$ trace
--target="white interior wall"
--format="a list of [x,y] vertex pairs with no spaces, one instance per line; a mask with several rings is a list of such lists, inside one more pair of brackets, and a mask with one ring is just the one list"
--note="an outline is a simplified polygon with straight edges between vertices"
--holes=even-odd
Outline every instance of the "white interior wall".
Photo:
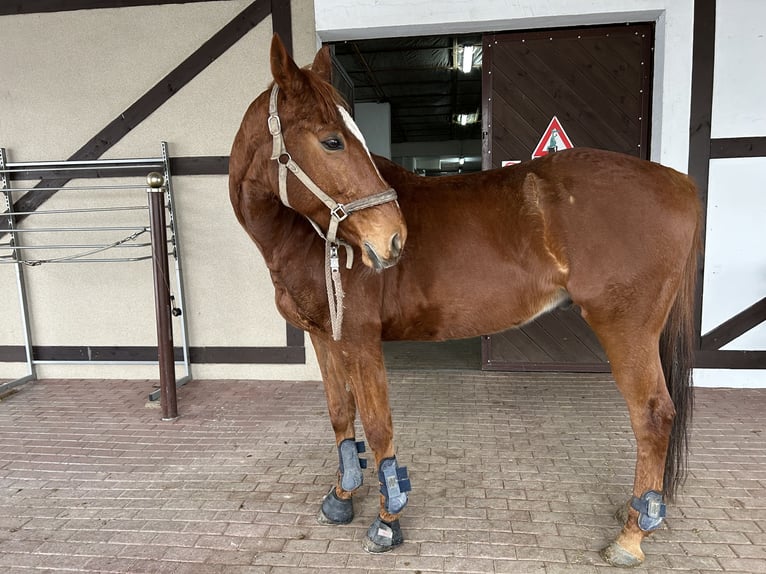
[[355,119],[356,124],[364,135],[369,152],[391,159],[391,112],[389,103],[385,102],[383,103],[357,103],[354,107]]

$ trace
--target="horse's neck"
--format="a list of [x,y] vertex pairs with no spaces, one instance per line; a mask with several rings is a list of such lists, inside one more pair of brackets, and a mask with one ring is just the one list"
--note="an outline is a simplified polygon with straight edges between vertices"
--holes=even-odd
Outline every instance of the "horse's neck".
[[271,195],[264,194],[251,200],[258,216],[251,221],[249,225],[250,235],[257,244],[271,273],[280,276],[285,275],[286,269],[290,266],[295,266],[296,262],[305,261],[308,251],[316,251],[316,256],[321,257],[322,249],[317,247],[318,236],[306,219],[302,215],[283,205]]

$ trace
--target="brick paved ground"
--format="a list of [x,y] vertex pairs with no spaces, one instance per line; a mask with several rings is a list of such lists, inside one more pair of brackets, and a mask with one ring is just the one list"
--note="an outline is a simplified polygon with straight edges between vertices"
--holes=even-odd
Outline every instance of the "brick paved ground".
[[[403,523],[407,543],[390,555],[365,555],[359,543],[378,508],[370,469],[356,503],[357,518],[350,526],[324,527],[314,521],[320,500],[332,481],[337,461],[320,383],[299,383],[195,381],[178,392],[182,418],[174,423],[161,423],[159,410],[145,406],[151,383],[118,381],[47,381],[31,384],[0,403],[0,572],[14,574],[25,572],[218,573],[364,572],[607,573],[596,553],[620,528],[611,514],[630,492],[634,447],[622,401],[606,375],[492,374],[477,372],[394,372],[391,377],[400,462],[409,466],[414,489]],[[678,503],[670,508],[669,526],[644,544],[648,557],[643,572],[766,572],[766,390],[698,390],[690,478]]]

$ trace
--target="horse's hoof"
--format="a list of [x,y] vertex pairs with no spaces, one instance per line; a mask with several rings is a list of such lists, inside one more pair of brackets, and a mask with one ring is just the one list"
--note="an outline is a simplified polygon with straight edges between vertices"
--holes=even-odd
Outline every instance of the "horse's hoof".
[[350,523],[354,517],[353,504],[352,499],[343,500],[338,497],[333,486],[328,494],[324,497],[322,503],[317,519],[320,524],[327,525],[340,525]]
[[365,539],[363,545],[364,550],[370,553],[380,553],[387,552],[402,544],[404,540],[402,534],[399,519],[389,523],[384,522],[379,515],[369,528]]
[[639,566],[643,563],[644,559],[643,557],[639,557],[632,554],[616,542],[614,542],[600,551],[601,557],[608,563],[613,566],[626,568]]

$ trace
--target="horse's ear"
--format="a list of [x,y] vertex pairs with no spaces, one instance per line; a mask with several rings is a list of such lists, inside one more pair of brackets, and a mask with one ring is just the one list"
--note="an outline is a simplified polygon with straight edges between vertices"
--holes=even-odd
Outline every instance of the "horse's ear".
[[326,82],[331,83],[332,64],[330,54],[330,50],[328,46],[323,46],[317,53],[311,67],[311,70],[319,75]]
[[300,91],[303,86],[303,73],[295,63],[288,53],[278,34],[274,34],[271,45],[270,58],[271,70],[273,78],[281,90],[287,94],[291,94]]

